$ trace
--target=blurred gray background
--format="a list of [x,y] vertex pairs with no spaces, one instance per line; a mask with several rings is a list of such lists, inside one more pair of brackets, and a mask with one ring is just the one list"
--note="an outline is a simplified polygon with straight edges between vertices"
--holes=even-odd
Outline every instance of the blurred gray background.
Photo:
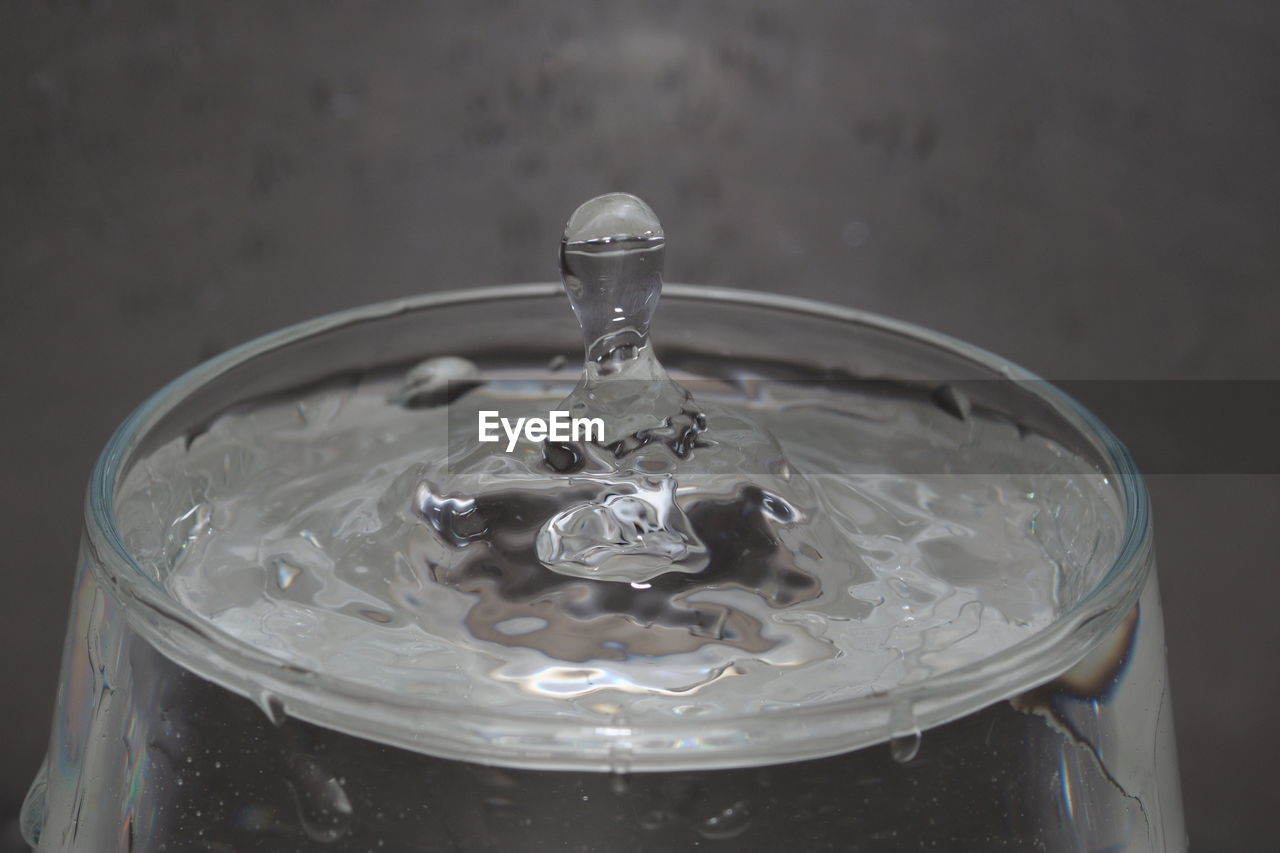
[[[655,207],[667,228],[669,279],[792,293],[888,313],[973,341],[1053,379],[1280,379],[1277,200],[1280,189],[1280,6],[1252,0],[1210,3],[1104,2],[612,3],[5,3],[0,6],[0,438],[5,461],[0,510],[6,593],[0,601],[0,826],[12,819],[45,747],[88,470],[114,426],[150,392],[197,361],[280,325],[369,301],[440,289],[555,277],[555,245],[566,215],[585,197],[616,188],[639,193]],[[1280,479],[1237,470],[1216,475],[1151,477],[1188,826],[1197,850],[1268,849],[1280,793],[1275,718],[1280,582],[1272,540]],[[1211,413],[1210,430],[1183,435],[1168,408],[1125,423],[1121,437],[1139,453],[1147,442],[1233,443],[1232,412]]]

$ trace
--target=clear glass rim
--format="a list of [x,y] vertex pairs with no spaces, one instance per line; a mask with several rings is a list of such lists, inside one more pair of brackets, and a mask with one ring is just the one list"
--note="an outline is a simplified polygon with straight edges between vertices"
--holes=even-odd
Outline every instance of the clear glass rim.
[[1124,529],[1116,559],[1099,583],[1046,628],[992,656],[887,692],[790,709],[703,718],[633,721],[616,718],[601,724],[526,717],[433,698],[405,696],[305,670],[268,655],[188,613],[130,555],[118,531],[114,511],[115,491],[134,446],[178,403],[227,370],[282,346],[353,324],[452,305],[559,296],[559,283],[534,283],[449,291],[358,307],[294,325],[245,343],[188,371],[148,398],[124,421],[106,445],[91,474],[86,503],[86,542],[103,588],[118,602],[136,632],[180,665],[259,704],[271,717],[281,713],[382,743],[449,758],[538,769],[647,770],[734,767],[823,757],[884,741],[906,730],[936,726],[1049,681],[1078,662],[1117,626],[1136,601],[1151,566],[1152,536],[1147,488],[1127,449],[1091,412],[1043,379],[986,350],[913,324],[823,302],[735,289],[665,284],[663,298],[735,304],[865,326],[946,350],[1026,386],[1095,446],[1111,468],[1124,504]]

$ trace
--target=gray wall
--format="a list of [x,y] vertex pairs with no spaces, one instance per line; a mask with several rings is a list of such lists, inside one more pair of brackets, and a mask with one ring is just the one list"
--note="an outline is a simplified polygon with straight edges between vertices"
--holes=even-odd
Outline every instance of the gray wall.
[[[0,6],[0,440],[5,462],[0,512],[7,594],[0,598],[0,732],[0,826],[13,815],[44,748],[88,469],[112,429],[138,401],[176,373],[233,344],[284,324],[358,303],[432,290],[555,276],[555,243],[567,213],[585,197],[618,187],[643,195],[664,218],[670,279],[795,293],[896,315],[969,339],[1055,379],[1278,378],[1277,311],[1280,79],[1274,54],[1280,29],[1275,3],[1240,0],[1219,3],[1093,2],[648,3],[645,15],[620,3],[6,3]],[[1277,574],[1271,541],[1280,477],[1152,477],[1188,824],[1199,850],[1248,850],[1272,822],[1280,759],[1274,734]],[[1127,443],[1239,441],[1228,410],[1193,437],[1168,412],[1126,421]]]

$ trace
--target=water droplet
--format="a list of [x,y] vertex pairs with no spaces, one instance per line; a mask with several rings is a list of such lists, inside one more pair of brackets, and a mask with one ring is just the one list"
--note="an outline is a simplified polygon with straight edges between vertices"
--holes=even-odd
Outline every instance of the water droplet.
[[665,811],[659,810],[652,810],[641,816],[639,823],[640,828],[644,830],[655,830],[664,826],[669,820],[669,816]]
[[917,756],[922,740],[921,732],[915,721],[913,708],[908,704],[901,704],[893,709],[890,716],[890,750],[892,758],[899,763],[908,763]]
[[895,735],[890,741],[891,756],[900,763],[906,763],[912,761],[918,753],[922,738],[921,731],[917,730],[901,735]]
[[303,569],[288,562],[285,558],[277,556],[272,558],[271,563],[277,585],[280,590],[287,591],[302,573]]
[[278,727],[284,724],[287,718],[287,714],[282,699],[266,690],[259,695],[257,703],[272,724]]
[[588,361],[602,363],[645,344],[661,290],[666,237],[654,212],[640,198],[624,193],[612,193],[592,199],[580,206],[568,220],[561,245],[561,268],[565,288],[583,332]]
[[751,816],[744,801],[740,801],[702,821],[698,827],[699,834],[710,840],[727,840],[737,837],[745,831],[750,823]]
[[967,396],[953,385],[946,384],[938,387],[931,393],[931,399],[941,410],[954,417],[961,420],[968,420],[972,411],[972,405]]
[[23,838],[31,848],[37,847],[43,831],[47,810],[47,757],[42,763],[23,801],[20,814],[20,831]]
[[390,395],[389,402],[409,408],[429,408],[449,403],[484,383],[483,375],[474,363],[458,357],[448,356],[425,360],[417,365],[407,373],[400,387]]
[[330,843],[347,835],[353,808],[339,780],[329,773],[313,757],[306,755],[293,755],[289,761],[290,778],[289,785],[294,796],[299,822],[307,836],[317,842]]

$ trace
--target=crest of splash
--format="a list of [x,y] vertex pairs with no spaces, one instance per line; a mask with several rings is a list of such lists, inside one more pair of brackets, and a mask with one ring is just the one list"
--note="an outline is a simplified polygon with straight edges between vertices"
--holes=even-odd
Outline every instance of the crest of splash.
[[[648,334],[661,294],[665,235],[651,208],[634,196],[615,192],[586,202],[573,214],[566,227],[560,254],[565,289],[583,332],[585,357],[581,380],[558,408],[574,418],[597,418],[606,426],[603,440],[566,443],[544,442],[536,453],[511,456],[495,445],[476,443],[468,455],[437,476],[449,485],[443,492],[429,476],[418,490],[419,512],[442,532],[458,528],[460,515],[475,512],[475,496],[460,497],[457,489],[500,480],[499,486],[571,494],[542,524],[536,537],[536,555],[542,566],[563,576],[641,584],[669,572],[700,573],[708,567],[709,552],[688,515],[688,507],[713,494],[729,500],[753,483],[768,495],[761,523],[801,524],[800,502],[812,499],[793,478],[777,442],[763,429],[737,413],[705,407],[668,375],[655,354]],[[496,517],[483,520],[483,529],[492,530],[505,520]]]
[[[794,474],[775,438],[744,414],[702,403],[670,377],[657,358],[649,334],[661,292],[665,237],[656,216],[639,198],[617,192],[591,200],[577,210],[567,224],[559,253],[565,289],[582,330],[585,356],[580,382],[555,409],[605,424],[600,440],[543,443],[510,454],[500,445],[475,441],[459,458],[423,467],[415,486],[413,508],[435,534],[432,571],[436,580],[481,597],[467,618],[471,631],[494,642],[529,647],[572,661],[694,651],[708,644],[727,644],[757,654],[772,647],[759,619],[734,606],[697,600],[706,590],[733,588],[752,594],[774,609],[819,596],[821,555],[841,554],[840,537],[825,531],[811,487]],[[496,628],[527,615],[536,601],[546,627],[514,635]],[[795,551],[784,540],[807,543]]]

